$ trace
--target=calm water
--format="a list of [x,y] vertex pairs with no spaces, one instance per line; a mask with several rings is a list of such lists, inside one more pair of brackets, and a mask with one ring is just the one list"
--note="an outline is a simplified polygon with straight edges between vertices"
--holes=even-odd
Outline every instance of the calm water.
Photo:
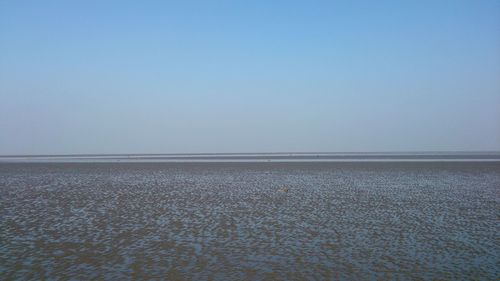
[[55,278],[126,280],[136,278],[243,280],[294,280],[447,279],[471,279],[500,280],[500,162],[453,163],[405,163],[51,163],[0,163],[0,280]]

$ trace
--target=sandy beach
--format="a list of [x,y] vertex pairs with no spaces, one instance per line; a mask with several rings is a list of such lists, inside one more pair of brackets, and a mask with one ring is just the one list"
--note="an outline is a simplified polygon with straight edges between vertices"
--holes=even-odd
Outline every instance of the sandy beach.
[[499,278],[498,215],[499,210],[500,162],[465,163],[459,162],[353,163],[0,163],[0,280],[57,278],[98,279],[139,279],[156,278],[206,280],[272,280],[337,279],[362,280],[371,278],[426,279],[472,279],[495,280]]

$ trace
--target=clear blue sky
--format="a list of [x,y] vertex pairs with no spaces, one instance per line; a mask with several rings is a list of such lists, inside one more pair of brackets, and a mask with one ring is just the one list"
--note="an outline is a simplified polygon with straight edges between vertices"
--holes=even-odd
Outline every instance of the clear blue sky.
[[500,150],[500,0],[438,1],[117,1],[4,1],[0,3],[0,154],[131,153],[318,151],[373,151]]

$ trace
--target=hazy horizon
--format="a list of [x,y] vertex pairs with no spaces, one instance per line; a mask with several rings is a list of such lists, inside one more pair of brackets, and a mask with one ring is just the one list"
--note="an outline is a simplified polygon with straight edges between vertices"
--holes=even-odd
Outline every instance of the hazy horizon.
[[461,152],[500,152],[500,1],[478,1],[306,1],[240,1],[185,1],[181,3],[100,1],[1,1],[0,6],[0,155],[129,154],[178,153],[357,152]]
[[8,158],[11,157],[77,157],[119,156],[125,157],[132,156],[178,156],[208,156],[241,155],[307,155],[311,156],[318,155],[357,155],[361,156],[378,155],[433,155],[437,156],[442,155],[453,155],[457,156],[470,155],[493,155],[500,154],[500,150],[498,151],[490,150],[492,151],[345,151],[341,152],[329,151],[287,151],[265,152],[205,152],[183,153],[185,152],[177,153],[163,153],[159,152],[145,153],[104,153],[100,154],[92,153],[57,154],[1,154],[0,157]]

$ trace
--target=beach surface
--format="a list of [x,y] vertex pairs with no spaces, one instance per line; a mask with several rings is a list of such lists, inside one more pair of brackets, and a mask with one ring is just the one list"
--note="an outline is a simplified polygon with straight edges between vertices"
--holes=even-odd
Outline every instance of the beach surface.
[[31,279],[96,279],[119,280],[158,278],[173,280],[315,280],[429,279],[452,280],[463,279],[500,280],[499,216],[500,212],[500,161],[315,162],[246,162],[138,163],[56,162],[26,163],[18,159],[0,163],[0,280]]

